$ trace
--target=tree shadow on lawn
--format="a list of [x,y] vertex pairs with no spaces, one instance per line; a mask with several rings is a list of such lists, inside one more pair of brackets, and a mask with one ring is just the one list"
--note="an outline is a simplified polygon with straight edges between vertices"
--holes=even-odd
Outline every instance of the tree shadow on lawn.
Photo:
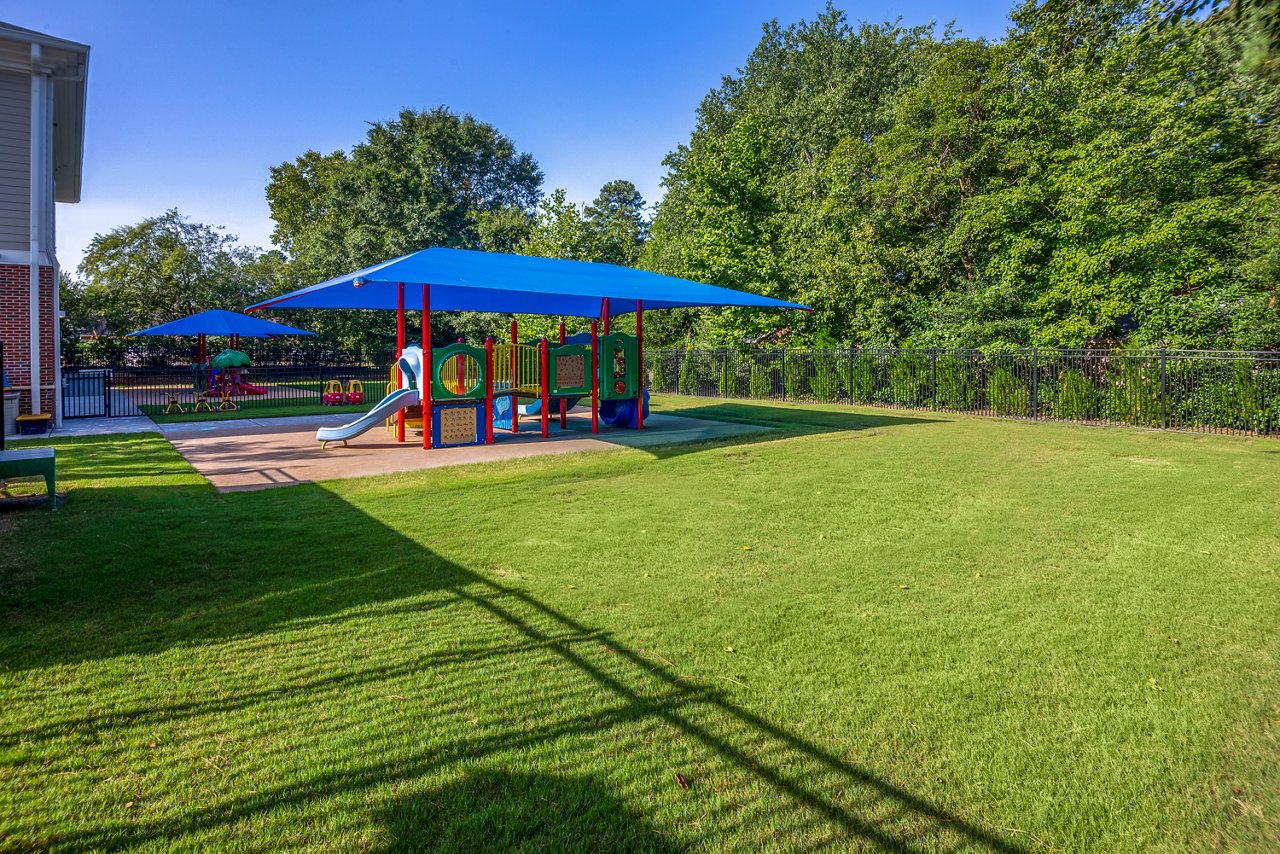
[[772,427],[798,433],[812,433],[858,431],[894,427],[948,422],[952,420],[939,413],[919,414],[888,414],[883,412],[835,411],[796,404],[763,405],[739,402],[710,402],[705,404],[671,409],[655,409],[659,414]]
[[[43,709],[37,723],[0,723],[10,779],[21,791],[40,792],[64,768],[83,768],[73,745],[146,743],[153,732],[268,729],[283,746],[274,768],[262,746],[242,758],[235,786],[214,785],[162,809],[130,813],[103,801],[96,783],[77,772],[58,785],[86,786],[61,800],[97,804],[70,809],[54,831],[18,824],[10,828],[52,847],[92,848],[235,839],[322,825],[327,815],[376,810],[386,846],[408,848],[447,842],[462,850],[506,845],[657,850],[672,847],[653,828],[689,843],[718,847],[728,838],[802,845],[872,845],[897,850],[966,846],[1013,852],[1020,846],[743,707],[716,688],[685,676],[529,594],[444,558],[318,486],[221,496],[204,487],[138,487],[110,491],[121,533],[116,560],[100,560],[103,532],[62,517],[44,531],[50,542],[68,538],[86,560],[79,565],[42,564],[19,595],[2,604],[0,645],[11,698]],[[21,675],[21,671],[96,660],[122,671],[55,713],[44,695],[48,674]],[[157,752],[127,761],[158,780],[207,772],[199,761]],[[306,544],[275,530],[301,518],[315,531]],[[665,817],[647,826],[637,818],[640,803]],[[190,647],[178,673],[172,655]],[[163,802],[158,791],[138,798]],[[677,786],[677,768],[691,788]]]
[[662,835],[607,788],[586,777],[484,771],[471,774],[457,782],[433,789],[424,795],[400,800],[388,811],[383,821],[391,838],[385,847],[386,851],[502,851],[525,850],[568,852],[674,852],[682,849]]

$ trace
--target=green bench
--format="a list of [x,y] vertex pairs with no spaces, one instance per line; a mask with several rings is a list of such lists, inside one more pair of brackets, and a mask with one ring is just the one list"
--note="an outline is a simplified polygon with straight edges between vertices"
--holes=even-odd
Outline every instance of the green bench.
[[42,476],[45,481],[51,510],[56,510],[56,497],[55,450],[50,448],[24,449],[0,451],[0,480],[7,478]]

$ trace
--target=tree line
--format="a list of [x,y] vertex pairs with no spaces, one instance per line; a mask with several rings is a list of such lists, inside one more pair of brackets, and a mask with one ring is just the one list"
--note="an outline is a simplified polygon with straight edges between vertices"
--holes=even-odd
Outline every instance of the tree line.
[[[1280,102],[1280,0],[1097,3],[1074,0],[1027,0],[1011,12],[1011,27],[1001,41],[963,38],[947,27],[856,23],[831,5],[815,19],[784,27],[772,21],[743,65],[703,98],[691,137],[667,156],[664,195],[653,216],[631,181],[610,181],[591,204],[573,204],[562,189],[545,194],[537,161],[491,125],[441,107],[375,123],[350,151],[306,153],[272,168],[265,194],[275,226],[271,251],[244,250],[226,233],[171,212],[95,237],[75,280],[63,283],[69,329],[124,331],[210,307],[234,308],[430,245],[481,249],[625,264],[802,302],[816,308],[810,315],[694,310],[656,313],[646,326],[655,344],[742,346],[758,343],[1011,347],[1120,345],[1260,349],[1280,348],[1280,146],[1275,119]],[[327,344],[386,350],[393,330],[383,312],[291,312],[287,317],[316,330]],[[497,333],[507,318],[462,313],[440,318],[441,338]],[[524,318],[530,333],[550,332],[551,320]]]

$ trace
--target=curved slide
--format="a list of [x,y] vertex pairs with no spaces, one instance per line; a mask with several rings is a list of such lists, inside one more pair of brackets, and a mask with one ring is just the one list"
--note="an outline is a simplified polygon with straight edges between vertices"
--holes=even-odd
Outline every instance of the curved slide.
[[343,442],[356,437],[382,423],[393,414],[404,408],[420,405],[419,389],[412,387],[420,384],[421,370],[423,362],[421,347],[408,347],[403,351],[398,362],[401,372],[401,387],[392,392],[367,412],[351,423],[338,427],[326,427],[317,429],[316,439],[324,446],[331,442]]
[[396,412],[403,408],[419,404],[419,394],[416,389],[400,388],[391,393],[366,413],[354,421],[341,427],[321,428],[317,430],[316,439],[324,445],[330,442],[341,441],[345,442],[362,434],[373,427],[379,425]]

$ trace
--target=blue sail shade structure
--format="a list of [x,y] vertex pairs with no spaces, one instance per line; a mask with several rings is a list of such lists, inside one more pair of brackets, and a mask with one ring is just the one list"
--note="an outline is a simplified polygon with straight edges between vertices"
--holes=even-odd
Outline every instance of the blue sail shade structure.
[[[602,300],[608,299],[610,316],[634,311],[638,300],[645,310],[685,307],[740,307],[809,310],[807,306],[745,292],[610,264],[443,248],[432,248],[399,257],[250,306],[248,312],[272,307],[296,309],[398,309],[400,286],[430,285],[430,306],[433,311],[466,311],[594,317],[601,317]],[[405,287],[403,308],[419,311],[422,301],[421,287]]]
[[127,337],[140,336],[211,336],[267,338],[294,335],[313,335],[313,332],[231,311],[211,310],[145,329],[129,333]]
[[[578,354],[577,386],[590,383],[591,431],[597,432],[604,405],[615,406],[624,398],[634,409],[617,420],[643,430],[649,396],[645,388],[643,319],[646,310],[688,307],[726,307],[809,310],[806,306],[759,295],[610,264],[443,248],[431,248],[393,259],[250,306],[248,311],[267,309],[384,309],[397,311],[397,352],[402,366],[408,352],[422,365],[424,377],[396,368],[402,387],[365,417],[329,433],[323,429],[316,434],[323,447],[331,441],[345,442],[381,422],[394,409],[397,442],[405,442],[408,409],[417,410],[423,449],[447,446],[436,443],[432,434],[444,435],[443,412],[460,413],[472,432],[448,430],[450,443],[491,444],[494,415],[494,340],[487,339],[484,352],[473,347],[472,361],[486,360],[486,368],[476,374],[487,377],[483,399],[448,391],[444,362],[436,358],[432,342],[432,312],[465,311],[591,318],[589,365]],[[502,393],[511,398],[511,431],[518,432],[518,396],[531,394],[529,384],[522,382],[520,347],[516,320],[511,321],[509,352],[500,357],[510,370]],[[549,341],[543,337],[538,344],[539,367],[527,373],[536,377],[540,395],[541,436],[548,438],[552,365],[574,357],[567,355],[552,363]],[[610,332],[611,317],[634,312],[635,335],[630,344]],[[421,311],[421,349],[407,347],[406,311]],[[440,351],[456,367],[467,346],[462,340]],[[560,428],[567,429],[567,395],[558,395]],[[599,398],[608,360],[604,402]],[[605,339],[612,342],[607,356],[601,356]],[[567,343],[562,320],[560,344]],[[473,424],[467,405],[478,413]],[[604,339],[597,338],[598,325],[603,327]]]

